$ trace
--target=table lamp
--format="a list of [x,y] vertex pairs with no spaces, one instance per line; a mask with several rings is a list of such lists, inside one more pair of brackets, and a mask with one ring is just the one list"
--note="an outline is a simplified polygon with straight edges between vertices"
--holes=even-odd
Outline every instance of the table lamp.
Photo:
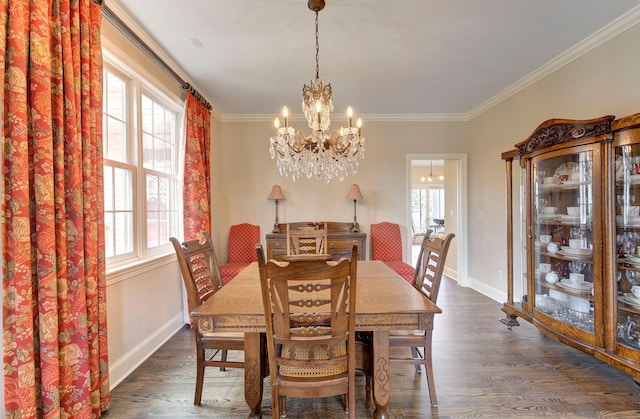
[[275,200],[275,219],[274,228],[272,232],[275,234],[279,234],[280,232],[278,217],[278,200],[285,200],[285,197],[280,186],[278,185],[274,185],[270,194],[268,197],[268,200]]
[[359,188],[358,184],[352,184],[348,193],[345,199],[353,199],[354,209],[354,219],[352,227],[350,232],[359,233],[359,223],[357,222],[356,207],[356,201],[364,199]]

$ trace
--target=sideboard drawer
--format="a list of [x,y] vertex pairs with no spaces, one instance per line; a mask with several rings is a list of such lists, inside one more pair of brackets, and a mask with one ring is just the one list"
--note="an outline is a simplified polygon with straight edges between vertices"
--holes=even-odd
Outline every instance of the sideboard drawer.
[[351,253],[352,244],[355,240],[358,245],[358,260],[364,260],[365,248],[365,239],[351,238],[344,238],[342,239],[328,239],[328,253],[332,255],[332,259],[336,260],[342,258],[342,257],[349,258]]
[[267,238],[266,243],[267,241],[267,252],[266,256],[267,260],[271,259],[280,260],[286,255],[287,251],[286,243],[286,239],[277,239]]

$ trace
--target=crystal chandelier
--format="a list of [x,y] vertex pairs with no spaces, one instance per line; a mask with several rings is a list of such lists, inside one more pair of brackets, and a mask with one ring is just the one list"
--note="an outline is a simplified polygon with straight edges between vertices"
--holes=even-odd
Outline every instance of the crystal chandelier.
[[328,183],[336,177],[342,181],[347,175],[357,173],[358,158],[364,158],[365,138],[361,136],[361,118],[353,125],[353,110],[349,106],[347,110],[347,128],[342,127],[337,131],[330,131],[330,116],[333,108],[331,83],[325,84],[319,77],[319,46],[318,13],[325,5],[325,0],[308,0],[308,6],[315,14],[316,75],[309,85],[304,84],[302,94],[302,110],[312,131],[308,137],[301,130],[297,131],[289,125],[289,112],[286,106],[282,109],[283,126],[280,125],[280,119],[276,117],[274,121],[275,136],[270,138],[270,153],[272,159],[276,158],[280,174],[284,176],[291,176],[294,181],[300,177],[321,179]]

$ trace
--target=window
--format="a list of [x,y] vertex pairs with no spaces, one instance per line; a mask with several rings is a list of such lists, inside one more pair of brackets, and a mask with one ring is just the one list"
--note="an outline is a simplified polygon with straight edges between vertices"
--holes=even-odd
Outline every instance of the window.
[[103,107],[105,230],[105,251],[107,262],[116,264],[145,259],[169,250],[168,237],[179,235],[181,211],[178,176],[180,126],[182,107],[180,103],[170,99],[159,90],[124,66],[105,61],[103,79],[104,86]]
[[413,228],[413,233],[424,233],[427,229],[436,227],[439,224],[433,220],[443,220],[445,212],[444,188],[440,186],[431,186],[429,187],[419,187],[411,189],[411,205]]
[[419,233],[425,233],[427,229],[428,225],[426,213],[427,205],[426,193],[426,189],[422,188],[418,188],[416,189],[412,189],[411,205],[412,209],[412,220],[413,224],[412,226],[414,234]]

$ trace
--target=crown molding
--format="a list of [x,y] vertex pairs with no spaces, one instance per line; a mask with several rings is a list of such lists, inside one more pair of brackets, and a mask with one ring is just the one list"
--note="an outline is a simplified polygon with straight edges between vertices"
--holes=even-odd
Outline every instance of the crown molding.
[[[450,114],[360,114],[359,117],[361,117],[364,123],[369,122],[457,122],[470,120],[468,114],[455,114]],[[225,123],[238,122],[272,122],[278,114],[226,114],[221,117],[221,122]],[[302,122],[307,120],[302,114],[290,114],[289,121],[296,122]],[[346,121],[346,117],[332,115],[332,120],[339,121]]]
[[[153,39],[149,37],[147,33],[133,20],[129,16],[116,1],[110,0],[105,0],[104,5],[106,6],[116,15],[148,46],[177,74],[184,80],[191,83],[190,79],[182,68],[169,56],[165,52]],[[205,98],[212,108],[211,113],[214,118],[221,120],[223,115],[221,113],[218,109],[209,99]],[[199,91],[200,91],[195,84],[191,85]]]
[[561,68],[608,41],[626,30],[640,22],[640,5],[628,12],[559,55],[536,70],[505,89],[485,102],[478,106],[468,113],[469,119],[473,119],[507,99]]

